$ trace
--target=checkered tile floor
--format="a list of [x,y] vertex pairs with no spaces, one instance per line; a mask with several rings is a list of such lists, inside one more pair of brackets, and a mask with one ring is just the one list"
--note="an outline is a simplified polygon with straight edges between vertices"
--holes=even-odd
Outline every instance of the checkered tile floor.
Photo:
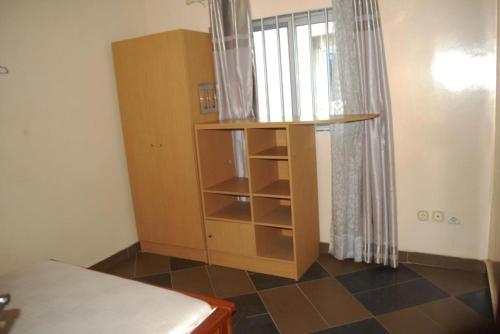
[[261,334],[274,333],[335,333],[339,334],[374,333],[411,334],[426,333],[497,333],[493,327],[490,295],[486,275],[475,272],[441,269],[415,265],[401,265],[396,270],[380,266],[355,263],[351,261],[338,261],[329,255],[323,253],[299,281],[256,273],[209,265],[199,262],[143,253],[134,258],[118,264],[106,272],[119,276],[157,285],[191,291],[235,302],[237,311],[233,316],[235,334],[257,333]]

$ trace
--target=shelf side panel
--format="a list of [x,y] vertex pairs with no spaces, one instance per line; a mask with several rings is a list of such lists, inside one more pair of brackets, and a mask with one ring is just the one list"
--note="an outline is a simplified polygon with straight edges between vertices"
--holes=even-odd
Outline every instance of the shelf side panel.
[[290,171],[291,175],[290,179],[292,200],[292,213],[294,229],[294,236],[297,267],[299,276],[305,272],[308,268],[317,258],[319,254],[319,217],[318,208],[316,156],[315,133],[314,125],[290,125],[288,133],[289,137]]

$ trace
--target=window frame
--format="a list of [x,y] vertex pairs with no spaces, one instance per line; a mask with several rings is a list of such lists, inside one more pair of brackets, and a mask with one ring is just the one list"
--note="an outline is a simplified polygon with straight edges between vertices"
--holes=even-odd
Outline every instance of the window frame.
[[[271,112],[269,104],[269,93],[267,67],[266,42],[265,31],[270,30],[276,30],[275,35],[279,43],[281,35],[280,28],[287,28],[288,54],[292,115],[298,116],[300,112],[300,90],[299,65],[297,51],[297,27],[307,25],[309,33],[309,42],[311,65],[310,77],[308,79],[311,86],[313,116],[316,111],[315,89],[313,84],[312,63],[312,25],[324,23],[325,27],[327,42],[329,38],[329,26],[332,22],[333,16],[333,11],[331,7],[328,8],[316,9],[288,14],[260,18],[252,20],[252,33],[261,33],[265,83],[267,118],[271,120]],[[279,68],[280,76],[281,106],[282,118],[285,119],[284,110],[283,87],[283,81],[281,53],[281,46],[278,45]],[[331,64],[327,58],[328,74],[328,84],[330,85]],[[330,101],[330,88],[328,88],[328,95]],[[261,115],[259,109],[257,114]],[[259,83],[255,82],[258,88]],[[263,97],[258,96],[259,100]],[[258,103],[257,109],[260,108]]]

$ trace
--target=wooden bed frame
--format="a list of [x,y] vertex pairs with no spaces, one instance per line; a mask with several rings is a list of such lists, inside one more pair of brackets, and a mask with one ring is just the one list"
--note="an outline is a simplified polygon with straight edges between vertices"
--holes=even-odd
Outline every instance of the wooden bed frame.
[[205,301],[215,309],[208,318],[206,318],[191,334],[233,334],[232,319],[231,317],[235,310],[235,306],[233,303],[215,298],[181,290],[171,289],[170,290],[182,293],[188,296]]
[[199,294],[192,292],[176,289],[171,289],[155,284],[149,284],[156,287],[173,291],[204,301],[213,307],[214,311],[190,334],[233,334],[232,315],[235,311],[235,307],[234,303],[212,297]]

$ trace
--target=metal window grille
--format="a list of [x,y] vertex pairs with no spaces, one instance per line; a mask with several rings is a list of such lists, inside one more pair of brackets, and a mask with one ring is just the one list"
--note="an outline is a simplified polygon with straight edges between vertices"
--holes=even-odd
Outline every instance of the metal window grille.
[[259,118],[273,120],[286,120],[295,117],[328,117],[334,101],[334,92],[332,88],[334,49],[332,14],[332,8],[324,9],[265,18],[254,20],[253,25],[257,75],[258,107]]

